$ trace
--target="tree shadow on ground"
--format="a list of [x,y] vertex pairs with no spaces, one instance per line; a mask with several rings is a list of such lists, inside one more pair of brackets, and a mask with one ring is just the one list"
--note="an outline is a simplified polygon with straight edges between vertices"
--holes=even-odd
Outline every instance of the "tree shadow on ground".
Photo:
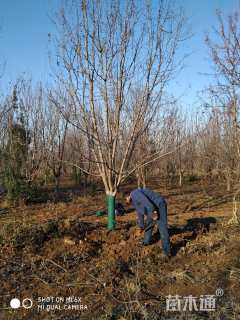
[[[209,232],[211,224],[215,224],[217,220],[213,217],[204,217],[202,218],[195,218],[189,219],[188,218],[187,223],[184,227],[174,226],[169,227],[169,232],[170,240],[173,236],[178,235],[179,235],[179,240],[171,245],[171,254],[172,256],[176,256],[179,250],[183,247],[185,247],[188,242],[193,240],[196,239],[197,235],[202,234]],[[153,236],[152,243],[155,243],[160,240],[160,236],[158,231]]]
[[129,209],[125,209],[125,214],[131,213],[135,211],[135,209],[133,208],[127,208]]
[[219,194],[212,196],[207,199],[205,199],[199,203],[199,200],[197,204],[194,200],[187,204],[183,210],[184,213],[187,212],[202,210],[216,207],[223,204],[227,203],[231,200],[233,196],[232,193],[230,193],[223,195]]
[[80,197],[93,196],[99,193],[100,192],[104,192],[102,188],[93,183],[90,183],[85,186],[83,184],[68,186],[60,186],[58,192],[55,188],[54,185],[47,186],[43,186],[35,187],[32,192],[31,195],[27,201],[28,204],[34,204],[51,202],[55,203],[62,202],[68,203],[72,201],[74,197]]

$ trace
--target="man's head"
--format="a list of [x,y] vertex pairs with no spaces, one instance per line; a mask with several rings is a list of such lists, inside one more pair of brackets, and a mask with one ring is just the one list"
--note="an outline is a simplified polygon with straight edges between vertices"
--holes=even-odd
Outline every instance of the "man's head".
[[130,205],[132,201],[131,196],[129,191],[128,191],[124,193],[124,196],[126,204]]

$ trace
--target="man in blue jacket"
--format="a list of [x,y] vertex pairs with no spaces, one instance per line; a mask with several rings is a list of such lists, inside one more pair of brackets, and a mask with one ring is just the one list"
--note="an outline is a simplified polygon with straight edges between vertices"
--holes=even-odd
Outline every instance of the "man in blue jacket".
[[[138,220],[138,225],[143,232],[145,229],[143,245],[147,245],[150,244],[152,237],[152,232],[154,224],[154,220],[156,220],[161,238],[162,242],[163,252],[166,256],[170,257],[170,243],[168,231],[167,212],[167,205],[165,199],[159,194],[148,189],[144,188],[145,189],[135,189],[127,196],[126,201],[127,203],[131,203],[137,212]],[[144,220],[144,216],[146,216],[146,225],[145,227]],[[157,214],[157,218],[154,219],[154,214]]]

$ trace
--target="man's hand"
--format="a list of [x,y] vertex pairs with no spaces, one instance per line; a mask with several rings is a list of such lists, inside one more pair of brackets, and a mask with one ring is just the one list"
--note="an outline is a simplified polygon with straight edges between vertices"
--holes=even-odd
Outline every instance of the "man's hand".
[[159,220],[159,213],[157,211],[153,211],[152,213],[152,217],[153,221]]
[[142,235],[144,232],[144,228],[138,228],[137,230],[136,228],[135,234],[137,237]]

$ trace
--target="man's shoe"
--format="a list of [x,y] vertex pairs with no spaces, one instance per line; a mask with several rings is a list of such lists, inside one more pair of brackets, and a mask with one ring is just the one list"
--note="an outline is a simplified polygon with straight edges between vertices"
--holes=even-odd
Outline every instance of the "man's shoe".
[[161,252],[158,256],[161,260],[166,261],[166,262],[170,260],[171,256],[170,254],[166,254],[162,252],[162,254]]
[[147,246],[151,244],[149,243],[142,242],[143,247],[144,246]]
[[150,243],[146,243],[142,241],[141,242],[140,240],[139,245],[143,246],[147,246],[151,244]]

